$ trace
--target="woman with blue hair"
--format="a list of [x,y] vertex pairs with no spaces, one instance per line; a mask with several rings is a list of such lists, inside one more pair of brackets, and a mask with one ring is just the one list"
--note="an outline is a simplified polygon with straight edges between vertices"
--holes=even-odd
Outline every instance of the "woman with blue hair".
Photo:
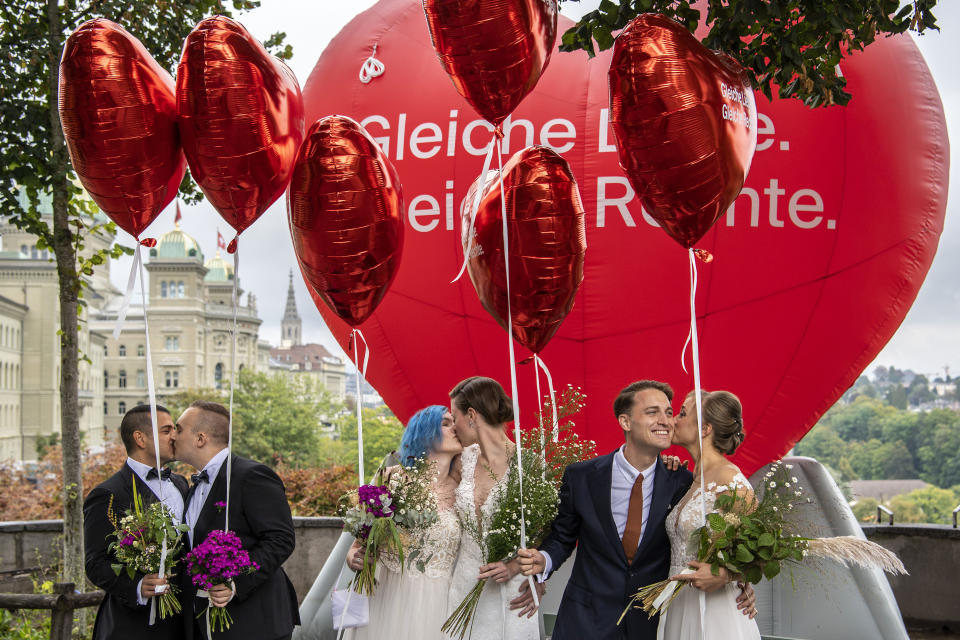
[[[453,505],[460,475],[450,472],[463,448],[453,427],[453,418],[448,408],[434,404],[419,411],[409,420],[402,437],[399,454],[401,464],[409,468],[419,459],[426,459],[435,472],[433,488],[438,508],[438,520],[426,531],[415,562],[409,562],[401,569],[397,558],[388,553],[380,557],[377,591],[369,600],[369,622],[367,626],[348,630],[344,636],[347,640],[440,640],[446,637],[440,629],[447,616],[447,600],[461,536],[460,525]],[[347,565],[354,570],[361,569],[363,549],[355,542],[347,557]]]

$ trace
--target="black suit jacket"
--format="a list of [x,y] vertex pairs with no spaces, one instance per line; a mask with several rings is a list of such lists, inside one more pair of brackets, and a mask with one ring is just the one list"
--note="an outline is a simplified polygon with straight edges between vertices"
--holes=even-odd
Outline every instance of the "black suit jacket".
[[[295,625],[300,623],[296,593],[281,565],[294,552],[295,538],[292,517],[282,481],[269,467],[254,461],[233,455],[232,468],[229,528],[238,535],[251,558],[261,568],[254,573],[235,578],[236,596],[226,607],[234,622],[229,629],[215,634],[215,640],[256,639],[271,640],[289,635]],[[195,526],[193,541],[194,547],[203,542],[211,531],[224,528],[225,513],[214,504],[226,500],[226,477],[227,465],[225,460],[211,486]],[[207,601],[195,599],[196,590],[184,571],[184,609],[201,611]],[[194,621],[185,619],[185,635],[188,640],[196,640]]]
[[[85,569],[88,580],[107,593],[97,613],[92,640],[173,640],[181,638],[182,616],[173,616],[149,626],[149,606],[138,605],[136,587],[145,574],[137,573],[132,581],[123,569],[118,576],[111,567],[117,560],[107,549],[109,542],[108,537],[113,530],[106,511],[113,495],[113,511],[119,519],[133,503],[133,470],[125,463],[117,473],[91,491],[84,502]],[[137,477],[137,490],[145,506],[159,500],[146,483]],[[171,479],[184,498],[187,490],[187,480],[183,477],[172,473]]]
[[643,536],[632,562],[628,564],[613,518],[611,507],[611,488],[614,453],[571,465],[565,471],[561,488],[558,515],[549,534],[540,548],[549,554],[555,570],[570,556],[576,545],[577,555],[573,571],[562,598],[552,640],[622,640],[655,640],[658,618],[649,619],[642,610],[632,609],[618,626],[617,621],[633,594],[642,587],[669,577],[670,547],[664,524],[667,513],[679,502],[691,484],[692,474],[686,469],[670,473],[658,459],[652,500]]

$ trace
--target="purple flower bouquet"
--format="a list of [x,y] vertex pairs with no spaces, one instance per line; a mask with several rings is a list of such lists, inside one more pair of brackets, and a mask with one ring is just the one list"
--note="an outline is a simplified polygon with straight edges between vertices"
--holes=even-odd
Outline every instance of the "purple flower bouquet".
[[[243,549],[241,541],[233,531],[213,530],[204,541],[185,556],[184,561],[193,585],[204,592],[216,585],[229,584],[238,576],[255,572],[259,569],[259,565],[251,560],[247,551]],[[214,631],[222,631],[229,628],[232,623],[232,619],[225,607],[207,606],[208,627]]]

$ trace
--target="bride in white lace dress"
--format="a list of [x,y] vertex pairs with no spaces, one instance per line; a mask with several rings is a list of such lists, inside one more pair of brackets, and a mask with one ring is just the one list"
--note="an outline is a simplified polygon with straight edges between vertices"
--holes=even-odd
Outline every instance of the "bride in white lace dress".
[[[752,498],[753,490],[747,478],[724,456],[731,455],[742,442],[744,437],[741,405],[737,397],[727,391],[702,392],[703,438],[701,442],[697,429],[695,399],[692,391],[686,398],[677,419],[672,443],[686,447],[693,458],[697,469],[691,488],[674,510],[668,515],[665,523],[671,546],[671,577],[675,578],[692,564],[701,567],[698,573],[680,576],[694,586],[699,584],[699,577],[710,567],[696,563],[696,548],[690,542],[694,532],[703,525],[703,514],[713,510],[717,494],[726,491],[734,491]],[[659,620],[658,640],[760,640],[760,634],[755,620],[739,611],[737,601],[741,591],[733,581],[707,594],[695,588],[684,588]],[[700,597],[705,603],[704,627],[701,631]],[[700,464],[703,469],[706,491],[700,492]]]
[[[451,391],[451,409],[457,433],[465,448],[461,457],[461,481],[456,493],[456,507],[459,517],[465,521],[479,521],[484,528],[488,527],[494,514],[491,496],[504,479],[516,447],[506,436],[504,424],[513,419],[512,403],[498,382],[488,378],[474,377],[463,381]],[[451,583],[448,612],[452,612],[480,579],[488,580],[477,607],[472,630],[472,640],[539,640],[539,624],[531,606],[520,613],[531,613],[522,616],[509,609],[511,602],[520,596],[525,579],[520,573],[518,560],[487,564],[477,543],[468,531],[462,531],[460,550]]]
[[[452,417],[445,407],[434,405],[415,414],[405,429],[399,454],[402,462],[426,456],[437,468],[437,477],[434,485],[439,509],[438,521],[429,528],[419,546],[419,559],[426,560],[421,569],[415,561],[405,563],[402,573],[397,557],[392,554],[381,555],[378,564],[378,581],[375,594],[369,599],[369,622],[367,626],[347,630],[343,636],[348,640],[438,640],[444,637],[440,629],[447,616],[447,602],[453,570],[460,542],[460,527],[454,504],[458,473],[451,474],[452,463],[462,448],[454,430]],[[355,543],[348,554],[347,563],[351,569],[358,570],[362,562],[362,548]]]

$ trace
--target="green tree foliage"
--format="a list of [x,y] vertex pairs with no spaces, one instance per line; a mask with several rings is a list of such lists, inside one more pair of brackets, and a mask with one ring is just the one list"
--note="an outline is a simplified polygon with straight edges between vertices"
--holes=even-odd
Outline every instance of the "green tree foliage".
[[[404,426],[385,406],[375,409],[363,408],[364,478],[367,482],[386,456],[399,448]],[[345,464],[356,465],[358,458],[358,443],[356,413],[342,413],[337,420],[339,440],[335,442],[330,442],[326,448],[333,460]]]
[[852,507],[853,514],[859,522],[875,522],[879,502],[876,498],[868,498],[859,499]]
[[795,447],[796,454],[813,457],[840,473],[843,480],[862,479],[898,479],[919,478],[943,489],[960,483],[960,458],[953,453],[960,450],[960,412],[948,409],[939,409],[923,412],[906,411],[866,396],[859,396],[849,404],[839,404],[829,410],[820,421]]
[[272,464],[281,460],[291,467],[315,466],[320,458],[320,434],[324,420],[328,420],[332,409],[327,392],[317,383],[315,377],[300,375],[289,378],[244,370],[239,374],[239,384],[234,394],[235,438],[237,449],[252,458]]
[[[708,0],[699,4],[706,7],[705,24],[710,28],[702,42],[709,48],[723,51],[738,59],[748,71],[755,87],[771,98],[774,92],[781,98],[796,97],[811,107],[847,104],[851,98],[838,66],[845,54],[862,50],[879,38],[912,30],[938,29],[932,10],[938,0],[920,0],[902,3],[897,0],[820,0],[813,2],[798,0]],[[654,12],[674,18],[694,32],[702,18],[692,0],[603,0],[597,10],[588,13],[562,36],[562,51],[585,49],[593,56],[595,45],[604,51],[613,45],[615,34],[641,13]]]
[[[333,414],[345,410],[330,402],[326,392],[310,376],[296,376],[291,378],[242,370],[238,378],[239,383],[234,392],[233,447],[236,453],[275,467],[282,462],[289,468],[313,467],[326,457],[321,449],[325,439],[321,435],[324,424]],[[170,410],[175,420],[196,400],[215,401],[228,406],[229,398],[227,390],[201,389],[187,389],[167,398],[164,405]]]

